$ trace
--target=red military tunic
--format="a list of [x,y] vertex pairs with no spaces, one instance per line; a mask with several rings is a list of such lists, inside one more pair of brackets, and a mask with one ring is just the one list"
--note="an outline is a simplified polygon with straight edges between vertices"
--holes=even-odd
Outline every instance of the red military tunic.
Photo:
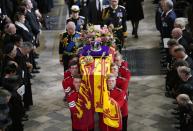
[[[120,108],[121,110],[121,108],[124,104],[125,102],[124,97],[125,99],[125,92],[120,89],[116,87],[112,90],[110,90],[110,97],[114,99],[117,103]],[[99,126],[101,130],[102,131],[121,131],[122,127],[122,123],[120,120],[120,126],[121,127],[117,128],[110,127],[105,124],[104,125],[103,119],[103,115],[101,112],[99,115]]]
[[127,100],[126,96],[127,98],[126,94],[128,93],[126,93],[122,90],[118,88],[115,87],[114,89],[110,91],[110,97],[114,99],[119,104],[121,112],[122,117],[124,117],[128,116],[128,105]]
[[117,86],[120,90],[121,89],[127,94],[128,87],[128,83],[127,79],[122,77],[118,76],[116,80],[116,88]]
[[74,77],[70,76],[66,78],[65,78],[62,83],[63,87],[65,93],[67,94],[72,90],[74,89],[73,84],[73,78]]
[[126,78],[129,82],[131,75],[131,73],[129,69],[124,66],[120,66],[119,68],[119,72],[118,70],[120,76]]
[[70,76],[71,76],[71,71],[70,73],[69,69],[65,71],[64,74],[64,79]]
[[124,67],[128,68],[128,62],[124,60],[123,62],[122,60],[121,66],[125,66]]
[[127,97],[125,94],[124,99],[124,103],[121,108],[121,113],[123,118],[124,117],[128,116],[128,102],[126,97]]
[[[93,119],[89,119],[92,120],[93,120],[93,121],[90,121],[90,125],[89,126],[87,122],[86,124],[84,120],[84,123],[81,119],[77,118],[76,112],[77,114],[78,112],[78,111],[76,107],[76,102],[78,99],[78,92],[73,90],[69,93],[68,93],[67,97],[67,101],[69,105],[69,109],[71,113],[72,124],[72,128],[77,130],[84,131],[89,131],[89,129],[93,129],[94,128],[94,120],[94,116],[90,116],[91,117],[93,117]],[[90,113],[88,114],[90,115]]]

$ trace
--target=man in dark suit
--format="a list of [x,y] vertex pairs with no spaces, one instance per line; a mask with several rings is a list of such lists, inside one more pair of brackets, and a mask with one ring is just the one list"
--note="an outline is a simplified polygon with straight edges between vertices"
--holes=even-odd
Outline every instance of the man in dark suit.
[[191,42],[193,44],[192,32],[186,29],[186,25],[187,21],[186,23],[186,18],[176,18],[174,25],[174,28],[178,28],[182,29],[182,34],[184,38],[185,38],[189,45]]
[[23,83],[25,86],[25,93],[23,97],[24,105],[24,107],[27,109],[25,110],[29,110],[29,108],[32,104],[33,106],[32,94],[30,78],[30,63],[27,62],[27,54],[29,54],[29,52],[33,49],[33,45],[31,43],[27,42],[23,42],[17,50],[16,58],[15,59],[18,65],[18,74],[20,78],[21,78]]
[[95,25],[102,25],[102,1],[100,0],[92,0],[89,2],[88,11],[88,22]]
[[33,6],[32,2],[30,1],[32,0],[25,0],[24,2],[26,6],[27,9],[26,18],[28,21],[34,35],[34,36],[38,37],[37,36],[40,32],[40,26],[36,16],[32,10]]
[[88,16],[88,12],[89,4],[90,0],[81,0],[80,5],[80,15],[85,17],[87,20]]
[[190,53],[189,46],[187,41],[184,37],[181,29],[179,28],[174,28],[171,33],[173,39],[175,39],[179,44],[183,46],[187,54],[189,54]]
[[173,28],[175,19],[176,19],[176,15],[174,11],[173,10],[173,2],[170,0],[166,0],[161,3],[161,4],[163,12],[162,11],[161,18],[161,34],[162,38],[171,38],[171,32]]
[[32,32],[28,31],[30,30],[25,26],[25,18],[24,14],[18,13],[17,12],[15,16],[15,20],[16,30],[17,28],[16,33],[19,34],[21,36],[22,36],[23,41],[33,42],[33,36]]
[[171,52],[172,56],[177,60],[184,60],[189,64],[189,68],[193,69],[193,59],[192,61],[191,57],[188,56],[185,51],[184,47],[181,45],[176,45],[172,47]]

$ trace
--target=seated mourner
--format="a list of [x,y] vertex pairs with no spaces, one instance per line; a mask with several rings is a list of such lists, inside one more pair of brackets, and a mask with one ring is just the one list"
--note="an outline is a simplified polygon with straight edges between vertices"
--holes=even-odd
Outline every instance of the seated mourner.
[[9,63],[5,68],[5,75],[3,79],[2,85],[4,89],[5,89],[11,93],[11,98],[8,103],[10,111],[9,113],[12,120],[12,124],[9,127],[9,131],[15,131],[15,130],[19,131],[23,131],[22,118],[25,114],[23,105],[22,100],[23,94],[21,94],[19,90],[20,84],[20,80],[18,76],[16,74],[17,68],[15,64],[13,63]]
[[193,127],[193,104],[190,98],[187,94],[179,94],[176,99],[178,104],[179,109],[180,113],[179,111],[180,119],[180,131],[192,131]]

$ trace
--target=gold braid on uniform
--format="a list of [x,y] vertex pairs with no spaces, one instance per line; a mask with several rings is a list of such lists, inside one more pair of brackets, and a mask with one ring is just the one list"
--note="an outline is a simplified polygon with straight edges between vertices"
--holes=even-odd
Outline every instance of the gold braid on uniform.
[[109,11],[106,7],[106,11],[105,9],[102,14],[102,19],[105,20],[109,18]]

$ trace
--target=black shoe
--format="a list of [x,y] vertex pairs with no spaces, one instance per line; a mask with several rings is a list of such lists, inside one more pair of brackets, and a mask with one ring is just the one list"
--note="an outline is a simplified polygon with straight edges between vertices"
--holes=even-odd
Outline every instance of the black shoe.
[[65,96],[64,95],[63,101],[66,102],[67,100]]
[[134,38],[138,39],[138,34],[136,33],[134,37]]
[[180,108],[176,107],[174,108],[173,109],[173,110],[178,111],[180,110],[178,109]]
[[39,57],[39,54],[35,52],[34,51],[34,55]]
[[181,113],[178,111],[174,111],[170,113],[173,115],[179,115]]
[[34,56],[34,59],[38,59],[40,57],[38,56]]
[[22,118],[21,122],[22,121],[28,121],[30,119],[26,118]]
[[180,125],[176,125],[173,127],[179,130],[180,129]]
[[35,75],[33,75],[30,73],[29,75],[30,79],[36,78],[35,77]]
[[33,69],[31,73],[39,73],[41,72],[35,69]]
[[41,67],[40,66],[36,66],[36,67],[33,68],[37,70],[41,69]]
[[26,112],[30,110],[30,107],[28,106],[26,107],[24,107],[24,111]]
[[28,118],[28,115],[26,114],[22,117],[24,118]]
[[175,119],[180,120],[180,117],[179,116],[175,116]]
[[135,34],[133,29],[132,34],[133,36]]
[[35,53],[33,55],[34,58],[39,58],[39,54]]

